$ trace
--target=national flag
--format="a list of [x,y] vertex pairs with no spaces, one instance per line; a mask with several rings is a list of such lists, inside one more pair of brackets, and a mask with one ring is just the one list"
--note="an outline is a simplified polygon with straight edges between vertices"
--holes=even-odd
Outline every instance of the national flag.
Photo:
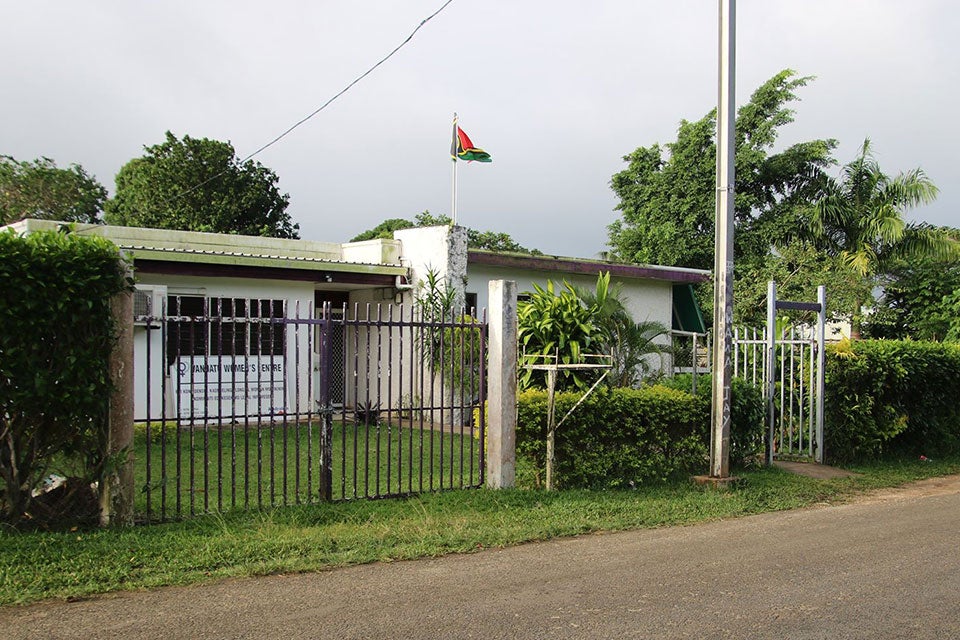
[[458,159],[467,161],[492,162],[491,155],[479,148],[476,148],[468,136],[458,125],[456,120],[454,120],[451,150],[451,155],[455,161]]

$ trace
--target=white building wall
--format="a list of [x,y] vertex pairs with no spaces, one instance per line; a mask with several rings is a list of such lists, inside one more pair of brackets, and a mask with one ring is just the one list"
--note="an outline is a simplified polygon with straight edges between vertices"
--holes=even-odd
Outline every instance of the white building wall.
[[[314,299],[314,284],[309,282],[285,282],[269,280],[141,274],[137,284],[152,285],[166,285],[168,295],[281,300],[285,300],[288,317],[311,318]],[[176,417],[175,381],[163,360],[164,349],[163,332],[158,329],[149,330],[144,326],[135,326],[134,336],[135,390],[135,420],[144,420],[148,417],[147,408],[149,398],[150,420],[159,420],[165,415],[168,420]],[[273,356],[278,360],[283,360],[286,378],[286,407],[289,412],[315,410],[311,403],[315,390],[315,376],[312,353],[318,348],[310,326],[287,326],[285,356]],[[210,356],[210,364],[218,364],[218,356]],[[175,309],[167,309],[167,316],[177,313]],[[147,367],[148,340],[150,361]],[[194,356],[199,363],[203,356]],[[260,381],[269,381],[269,374]],[[253,383],[256,378],[250,377],[248,382]]]
[[[532,292],[534,283],[544,288],[548,280],[553,281],[555,287],[563,288],[564,282],[591,290],[595,289],[598,276],[541,271],[519,271],[515,269],[482,265],[470,265],[467,272],[468,276],[466,291],[477,295],[478,314],[488,307],[488,282],[495,280],[511,280],[517,282],[519,294]],[[636,322],[648,320],[660,322],[669,329],[672,323],[672,283],[648,279],[621,279],[611,276],[611,284],[621,282],[623,286],[622,292],[628,310]]]

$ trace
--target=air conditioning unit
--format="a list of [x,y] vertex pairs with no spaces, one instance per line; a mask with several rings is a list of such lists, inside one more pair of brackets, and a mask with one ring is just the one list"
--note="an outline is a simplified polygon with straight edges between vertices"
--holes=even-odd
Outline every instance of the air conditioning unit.
[[133,308],[134,322],[135,326],[146,326],[148,317],[154,323],[158,323],[163,316],[164,304],[167,294],[167,287],[163,285],[137,285],[134,293]]

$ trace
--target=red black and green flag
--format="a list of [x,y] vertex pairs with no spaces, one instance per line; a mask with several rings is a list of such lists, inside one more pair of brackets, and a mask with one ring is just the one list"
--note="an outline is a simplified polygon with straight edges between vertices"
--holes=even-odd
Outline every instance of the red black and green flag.
[[454,161],[458,160],[484,162],[492,162],[491,155],[479,148],[474,146],[467,134],[459,127],[455,118],[453,128],[453,136],[451,148],[451,155]]

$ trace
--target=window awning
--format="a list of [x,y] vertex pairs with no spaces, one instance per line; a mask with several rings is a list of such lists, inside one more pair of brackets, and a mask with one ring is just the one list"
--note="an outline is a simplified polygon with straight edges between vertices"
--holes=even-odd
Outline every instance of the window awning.
[[673,284],[672,330],[683,331],[701,333],[706,333],[705,323],[695,295],[693,285],[689,284]]

